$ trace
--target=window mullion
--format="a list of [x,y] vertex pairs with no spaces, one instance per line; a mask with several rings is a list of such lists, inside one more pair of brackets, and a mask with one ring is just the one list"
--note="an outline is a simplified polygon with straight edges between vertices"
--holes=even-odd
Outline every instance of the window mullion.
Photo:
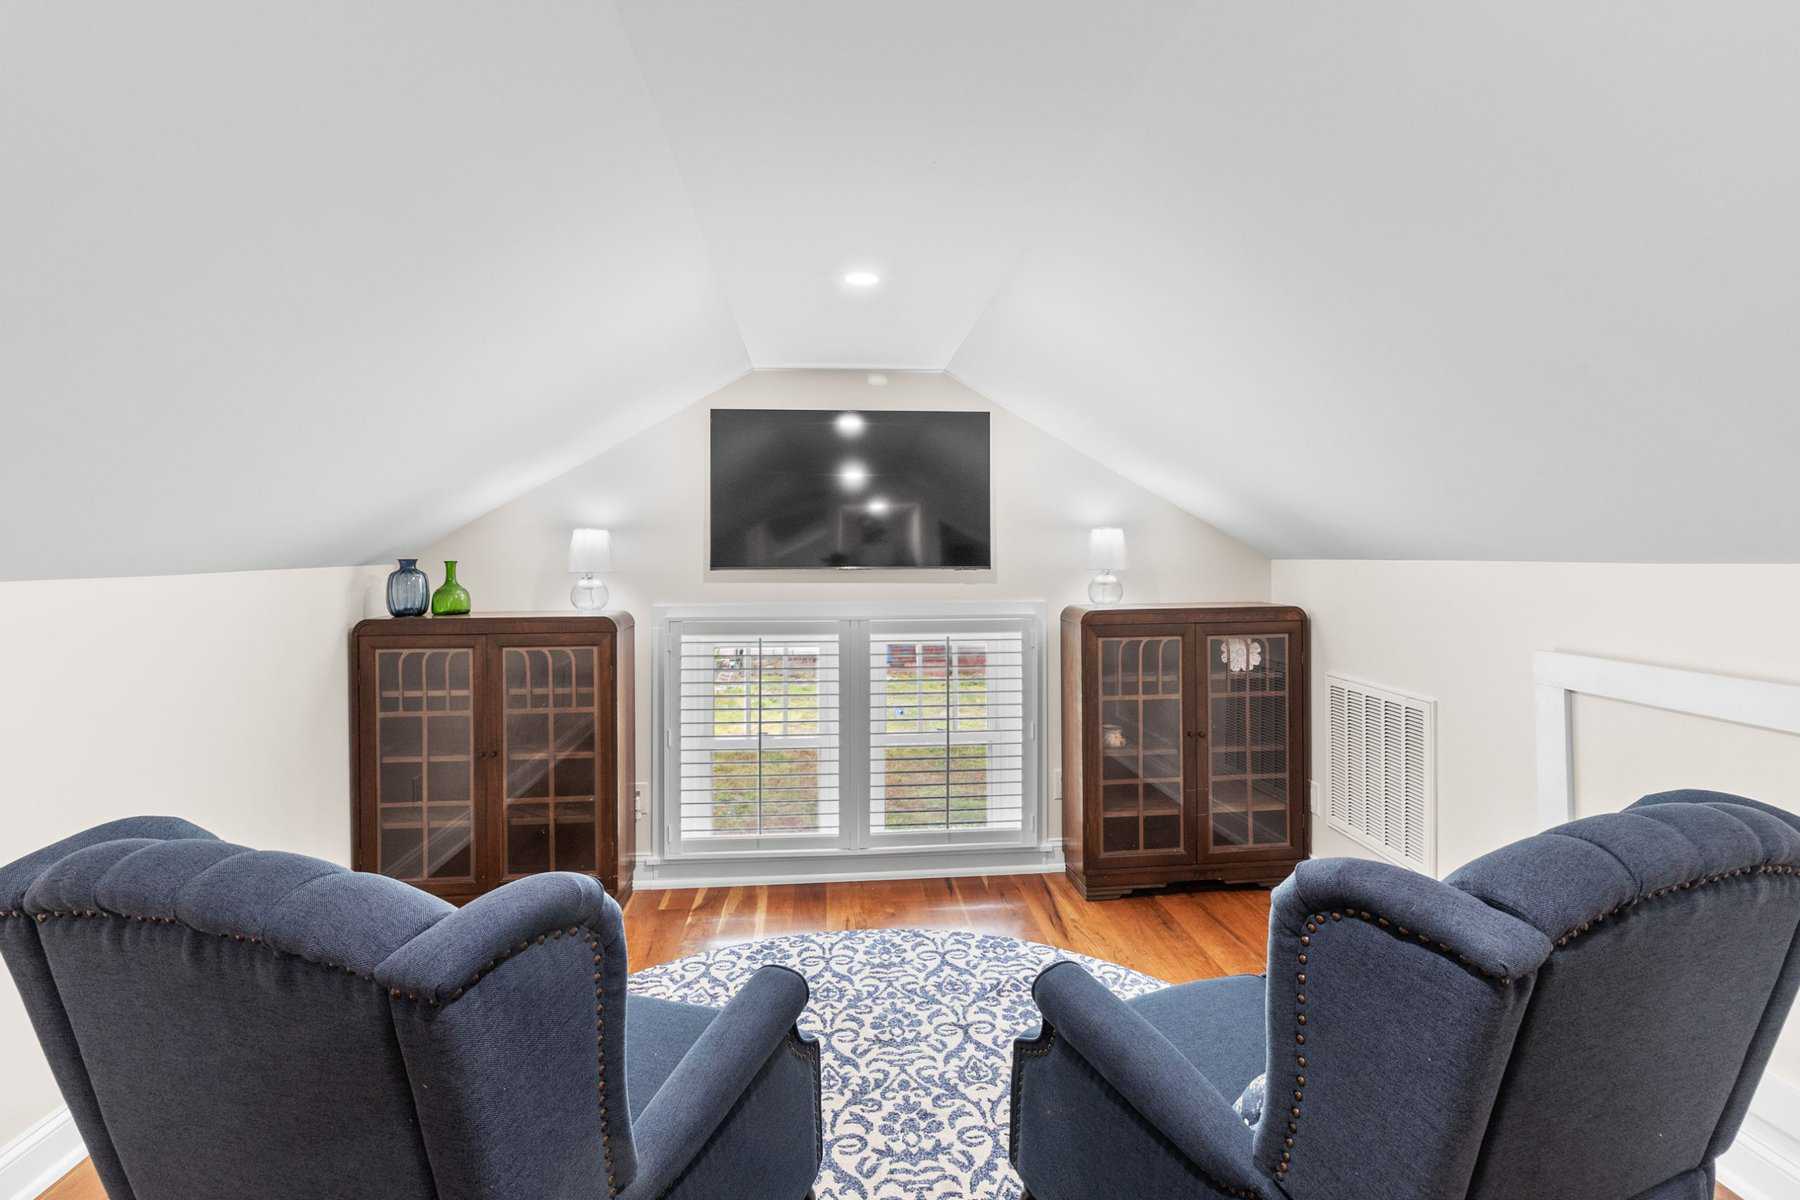
[[869,622],[847,619],[839,624],[840,646],[838,698],[840,829],[841,845],[849,849],[866,849],[869,843],[872,800],[869,694],[870,678]]
[[951,657],[952,639],[948,635],[944,639],[944,677],[945,681],[943,718],[944,724],[943,753],[943,792],[944,836],[947,841],[952,831],[951,792],[951,730],[953,722],[953,667]]
[[756,684],[753,699],[756,724],[756,801],[757,811],[756,834],[759,839],[766,834],[763,814],[764,768],[764,757],[765,753],[762,716],[763,712],[763,679],[764,639],[759,636],[756,640]]

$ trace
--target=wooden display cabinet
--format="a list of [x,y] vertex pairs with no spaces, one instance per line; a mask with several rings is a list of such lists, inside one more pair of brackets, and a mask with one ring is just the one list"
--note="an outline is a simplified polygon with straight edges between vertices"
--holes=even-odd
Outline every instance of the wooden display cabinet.
[[1066,608],[1062,623],[1063,823],[1067,872],[1086,898],[1114,898],[1134,889],[1198,880],[1277,883],[1310,853],[1306,617],[1301,609],[1265,604]]
[[570,870],[594,875],[621,904],[630,896],[635,835],[633,620],[623,612],[594,617],[528,615],[367,620],[352,633],[352,711],[355,867],[404,880],[456,903],[465,902],[508,881],[543,871]]

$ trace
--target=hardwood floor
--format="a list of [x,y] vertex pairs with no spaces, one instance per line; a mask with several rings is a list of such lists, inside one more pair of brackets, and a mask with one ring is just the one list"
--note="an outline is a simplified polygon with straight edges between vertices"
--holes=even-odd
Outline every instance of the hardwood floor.
[[[637,892],[625,907],[631,970],[636,971],[716,946],[800,931],[915,926],[970,929],[1013,936],[1103,958],[1171,982],[1263,970],[1270,894],[1263,889],[1187,889],[1094,904],[1083,901],[1064,877],[1057,875],[846,883]],[[48,1191],[40,1200],[106,1200],[90,1165],[84,1164]],[[1738,1200],[1721,1187],[1718,1200]]]
[[625,917],[633,972],[715,946],[800,931],[913,926],[960,928],[1010,935],[1114,961],[1173,983],[1263,969],[1270,893],[1263,889],[1189,890],[1089,905],[1062,876],[1019,875],[990,877],[639,892],[629,902]]

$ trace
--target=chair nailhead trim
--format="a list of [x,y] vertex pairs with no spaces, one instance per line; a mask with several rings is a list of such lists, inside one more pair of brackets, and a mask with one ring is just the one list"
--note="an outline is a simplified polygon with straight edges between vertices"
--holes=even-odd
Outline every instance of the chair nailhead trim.
[[[1368,922],[1403,939],[1412,940],[1443,955],[1452,956],[1460,964],[1491,981],[1510,986],[1514,977],[1477,968],[1468,956],[1457,952],[1445,942],[1435,942],[1425,934],[1415,934],[1404,926],[1393,926],[1388,919],[1368,911],[1348,909],[1338,912],[1309,914],[1298,939],[1301,946],[1310,949],[1313,937],[1330,921],[1340,921],[1346,916]],[[1557,947],[1564,947],[1612,917],[1669,894],[1752,875],[1800,876],[1800,865],[1764,864],[1741,868],[1658,889],[1576,926],[1554,942]],[[1280,1157],[1274,1172],[1277,1181],[1284,1184],[1292,1163],[1292,1150],[1297,1136],[1306,1082],[1307,1055],[1297,1051],[1294,1099]],[[1306,1033],[1308,996],[1302,989],[1295,993],[1296,1046],[1304,1047],[1307,1040]],[[1303,968],[1308,964],[1308,954],[1304,949],[1296,955],[1297,964]],[[1305,972],[1296,973],[1297,986],[1303,989],[1308,982]]]
[[1757,875],[1800,876],[1800,866],[1770,863],[1735,869],[1657,889],[1579,924],[1568,930],[1554,942],[1557,947],[1565,947],[1600,924],[1649,902],[1674,893],[1730,881],[1737,878]]
[[[604,957],[598,934],[590,927],[584,927],[588,943],[592,952],[595,997],[598,1080],[597,1090],[603,1159],[607,1182],[607,1196],[616,1196],[618,1189],[611,1147],[611,1134],[607,1092],[605,1049],[605,1004],[603,974]],[[540,936],[538,945],[544,940]]]
[[[373,982],[373,975],[344,965],[279,949],[264,942],[261,937],[234,932],[218,932],[198,929],[175,918],[122,914],[98,910],[72,910],[68,911],[48,911],[34,914],[38,923],[44,924],[54,919],[107,919],[147,925],[166,926],[178,926],[192,933],[241,944],[258,946],[278,958],[290,959]],[[27,914],[2,914],[23,916]]]

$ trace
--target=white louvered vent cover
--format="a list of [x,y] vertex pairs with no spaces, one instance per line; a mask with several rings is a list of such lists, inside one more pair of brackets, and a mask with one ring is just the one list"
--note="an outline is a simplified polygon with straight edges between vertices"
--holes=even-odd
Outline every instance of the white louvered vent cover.
[[1435,874],[1435,702],[1328,673],[1330,756],[1327,807],[1328,825],[1400,863],[1429,874]]

